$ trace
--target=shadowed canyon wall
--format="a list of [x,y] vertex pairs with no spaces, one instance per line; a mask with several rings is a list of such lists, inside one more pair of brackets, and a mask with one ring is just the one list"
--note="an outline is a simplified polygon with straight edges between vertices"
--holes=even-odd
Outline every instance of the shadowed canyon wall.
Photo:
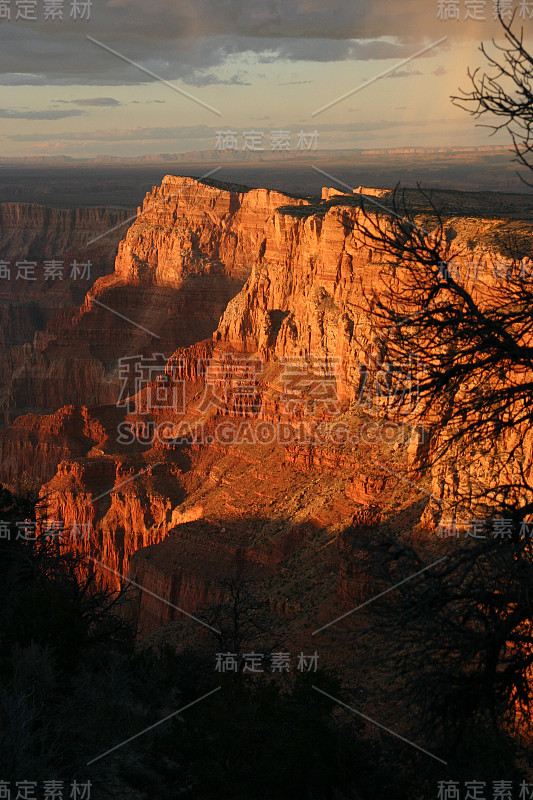
[[[386,257],[356,232],[358,209],[352,198],[326,189],[321,200],[294,198],[273,192],[168,176],[146,198],[138,216],[119,245],[114,273],[98,278],[78,311],[52,332],[40,351],[19,369],[10,391],[20,404],[26,396],[29,412],[0,435],[4,481],[23,468],[41,483],[46,518],[63,522],[65,529],[86,525],[86,537],[69,538],[69,545],[102,562],[107,581],[116,586],[129,570],[139,584],[147,580],[168,602],[192,610],[216,595],[216,580],[239,556],[260,570],[275,607],[297,616],[302,609],[289,608],[288,594],[347,597],[356,590],[342,554],[348,548],[342,532],[351,525],[369,525],[395,507],[404,524],[417,525],[431,492],[442,498],[454,488],[442,474],[412,476],[429,444],[409,425],[398,425],[393,436],[370,434],[368,426],[386,415],[376,398],[359,398],[364,373],[379,363],[373,321],[364,308],[363,293],[380,289]],[[131,356],[163,355],[168,383],[178,376],[187,385],[183,412],[149,406],[148,397],[162,384],[149,378],[138,392],[133,378],[126,378],[127,393],[136,394],[133,411],[118,404],[121,360]],[[120,441],[120,424],[139,422],[203,425],[204,436],[171,443],[158,439]],[[458,216],[449,220],[459,243],[502,222]],[[176,619],[176,610],[144,597],[141,604],[148,628]],[[260,369],[246,392],[235,391],[244,357]],[[312,392],[310,377],[334,387],[334,410]],[[307,364],[307,380],[288,385],[286,367],[290,360]],[[491,270],[496,254],[478,243],[470,255]],[[342,426],[342,438],[330,430],[323,437],[300,435],[332,421]],[[240,434],[224,441],[218,434],[221,418]],[[276,427],[276,436],[265,444],[258,435],[266,423]],[[46,417],[35,413],[37,408],[62,409]],[[207,389],[218,402],[205,403]]]

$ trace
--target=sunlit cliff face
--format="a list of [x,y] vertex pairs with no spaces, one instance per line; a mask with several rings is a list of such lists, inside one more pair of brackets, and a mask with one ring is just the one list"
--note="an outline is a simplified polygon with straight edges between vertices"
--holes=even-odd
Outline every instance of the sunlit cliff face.
[[[418,487],[447,502],[469,494],[468,481],[481,479],[465,470],[459,487],[453,468],[425,471],[433,420],[416,419],[417,407],[398,417],[379,388],[381,366],[374,321],[365,308],[364,295],[381,288],[387,258],[354,229],[358,209],[335,190],[324,189],[322,201],[297,199],[264,189],[252,190],[170,176],[145,197],[141,212],[120,243],[113,273],[97,280],[79,309],[36,350],[23,351],[7,397],[12,404],[24,397],[30,411],[0,435],[4,480],[11,480],[22,471],[43,487],[47,519],[61,521],[65,530],[85,531],[85,536],[69,537],[68,544],[103,562],[108,569],[106,579],[117,586],[137,550],[166,541],[172,530],[192,538],[183,568],[183,587],[195,578],[197,599],[210,592],[210,569],[201,577],[216,526],[217,558],[244,550],[253,562],[276,570],[314,530],[330,542],[354,519],[377,519],[393,503],[420,500]],[[458,216],[452,220],[457,247],[475,238],[480,243],[471,254],[498,288],[493,266],[501,257],[482,242],[502,220]],[[180,412],[167,403],[153,403],[170,388],[157,380],[165,370],[168,381],[178,378],[185,390]],[[135,374],[124,371],[136,362],[158,364],[159,373],[137,384]],[[436,526],[440,516],[429,509],[423,518],[426,526]],[[384,199],[386,191],[367,189],[368,197]],[[421,505],[412,520],[417,525],[425,508]],[[305,375],[293,372],[304,363]],[[54,414],[39,415],[43,406]]]

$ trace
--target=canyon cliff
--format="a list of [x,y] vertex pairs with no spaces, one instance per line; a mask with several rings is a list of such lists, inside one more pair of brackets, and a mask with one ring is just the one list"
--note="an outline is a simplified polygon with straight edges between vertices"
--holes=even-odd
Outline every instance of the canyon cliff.
[[[132,211],[98,208],[56,209],[28,203],[2,203],[0,209],[0,423],[3,427],[23,412],[43,413],[53,411],[72,400],[82,403],[80,391],[69,391],[69,368],[64,359],[56,360],[48,351],[48,346],[76,313],[87,292],[99,278],[112,272],[117,247],[132,217]],[[79,361],[77,370],[94,375],[100,370],[95,362]],[[87,393],[88,382],[83,380],[82,392]],[[81,383],[74,366],[74,380]],[[106,395],[97,395],[97,401],[103,401]]]
[[[42,485],[43,519],[61,522],[68,545],[101,564],[101,578],[117,588],[126,574],[138,585],[147,586],[167,603],[140,591],[139,618],[147,630],[180,618],[180,607],[192,612],[217,597],[217,583],[241,558],[257,571],[273,608],[301,625],[312,606],[320,617],[334,598],[344,603],[359,595],[361,578],[350,565],[348,530],[364,529],[393,512],[399,525],[418,527],[431,496],[448,502],[455,491],[451,473],[425,471],[424,457],[431,445],[432,420],[417,420],[415,407],[405,419],[394,419],[370,381],[364,393],[365,377],[380,371],[376,326],[364,303],[364,295],[381,288],[387,257],[358,233],[359,199],[326,188],[321,199],[292,197],[264,190],[168,176],[145,197],[142,209],[119,245],[113,273],[97,279],[76,314],[59,324],[17,379],[21,394],[39,368],[44,376],[27,395],[30,409],[0,436],[4,479],[13,480],[18,467]],[[459,213],[446,222],[480,267],[491,272],[501,255],[486,243],[501,220]],[[158,366],[144,378],[122,368],[136,359]],[[54,405],[63,407],[50,416],[35,414],[35,409]],[[386,191],[358,189],[360,195],[387,197]],[[434,527],[437,519],[426,511],[423,524]],[[85,526],[84,537],[67,533]]]

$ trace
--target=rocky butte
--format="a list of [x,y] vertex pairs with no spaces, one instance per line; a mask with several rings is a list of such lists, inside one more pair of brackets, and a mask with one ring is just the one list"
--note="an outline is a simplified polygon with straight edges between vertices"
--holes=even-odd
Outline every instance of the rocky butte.
[[[386,191],[360,188],[354,196],[325,188],[321,198],[305,198],[206,180],[168,176],[150,192],[118,248],[114,272],[98,278],[77,310],[51,333],[38,356],[16,380],[27,386],[27,376],[42,362],[46,375],[29,394],[32,408],[57,408],[52,415],[36,411],[18,417],[0,436],[3,481],[12,479],[22,468],[42,485],[43,519],[62,523],[66,543],[100,563],[102,579],[118,588],[124,575],[170,603],[139,591],[136,608],[142,628],[149,632],[169,623],[188,625],[176,607],[193,613],[217,596],[221,578],[231,572],[236,562],[245,563],[272,606],[296,632],[330,616],[332,605],[354,602],[370,579],[354,557],[351,534],[394,516],[397,526],[429,532],[438,517],[428,503],[430,495],[446,503],[454,499],[456,464],[432,474],[423,465],[432,438],[422,437],[415,409],[408,419],[394,419],[375,392],[361,394],[365,375],[379,371],[378,333],[364,302],[364,294],[379,288],[386,257],[356,232],[360,196],[387,198]],[[470,256],[489,272],[502,256],[490,241],[512,213],[497,217],[476,206],[477,197],[454,193],[457,212],[446,220],[459,244],[473,241]],[[530,470],[528,451],[520,455],[521,465]]]

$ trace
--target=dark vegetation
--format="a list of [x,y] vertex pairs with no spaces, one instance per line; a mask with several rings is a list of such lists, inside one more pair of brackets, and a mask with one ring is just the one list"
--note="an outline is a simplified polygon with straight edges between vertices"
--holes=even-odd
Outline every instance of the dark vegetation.
[[[407,581],[372,608],[374,622],[365,635],[370,653],[381,662],[388,680],[376,687],[375,697],[388,699],[396,722],[410,720],[411,736],[448,761],[455,779],[515,779],[519,764],[531,773],[531,715],[533,704],[533,497],[528,457],[522,443],[533,422],[533,285],[520,274],[520,260],[531,253],[531,233],[518,229],[499,233],[492,244],[511,261],[507,277],[496,284],[482,277],[470,284],[447,267],[468,254],[460,251],[448,221],[450,213],[438,207],[435,196],[421,191],[415,203],[410,192],[397,188],[388,200],[389,209],[377,209],[364,198],[357,228],[384,255],[384,291],[369,293],[361,307],[372,316],[383,361],[398,365],[418,364],[415,389],[407,383],[408,374],[400,365],[390,374],[402,391],[391,390],[399,413],[416,393],[419,409],[430,423],[433,440],[421,468],[471,476],[469,481],[454,484],[451,502],[428,501],[435,519],[483,521],[485,528],[473,537],[461,531],[451,538],[398,536],[391,523],[369,542],[362,534],[354,533],[358,549],[368,553],[373,575],[380,575],[392,586]],[[533,105],[530,85],[533,59],[510,24],[501,21],[505,43],[495,45],[495,56],[487,53],[488,71],[471,73],[472,88],[458,100],[476,116],[496,115],[496,128],[504,127],[510,132],[518,163],[528,171],[533,169]],[[506,532],[496,537],[491,532],[500,519],[506,521]],[[432,768],[422,767],[421,786]],[[421,221],[419,210],[424,204],[428,210]]]
[[[0,541],[0,577],[3,589],[0,601],[0,779],[6,781],[35,780],[92,781],[91,797],[188,798],[217,798],[223,786],[227,798],[364,798],[372,786],[373,797],[385,797],[394,779],[390,766],[380,758],[377,748],[362,737],[360,724],[312,688],[312,683],[336,697],[340,691],[339,680],[325,672],[295,674],[293,678],[249,677],[215,673],[215,655],[222,647],[252,645],[254,634],[265,635],[264,607],[254,599],[242,578],[223,587],[225,600],[205,612],[221,625],[221,633],[204,652],[174,652],[170,647],[146,648],[136,644],[135,630],[127,618],[128,597],[125,593],[111,594],[96,588],[94,573],[76,556],[59,548],[53,538],[19,539],[17,521],[35,519],[35,498],[15,496],[3,488],[0,494],[0,512],[6,534]],[[98,756],[167,716],[169,720],[103,758]],[[220,690],[195,707],[174,713],[220,686]]]

